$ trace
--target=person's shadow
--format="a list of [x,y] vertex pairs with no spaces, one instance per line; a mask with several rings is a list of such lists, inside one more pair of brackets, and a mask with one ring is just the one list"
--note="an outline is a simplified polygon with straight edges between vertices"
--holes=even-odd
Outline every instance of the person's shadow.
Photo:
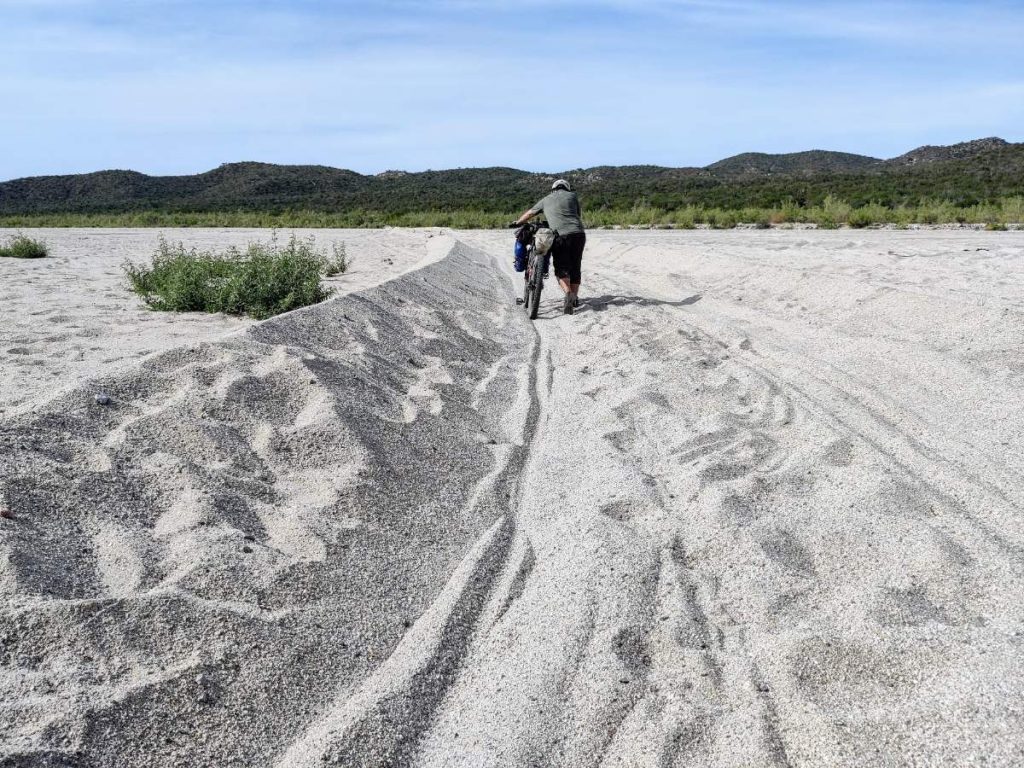
[[663,300],[639,296],[613,295],[594,296],[580,299],[580,305],[576,308],[577,313],[586,310],[597,312],[606,311],[609,307],[630,306],[665,306],[680,307],[693,305],[703,299],[703,294],[695,294],[677,301]]

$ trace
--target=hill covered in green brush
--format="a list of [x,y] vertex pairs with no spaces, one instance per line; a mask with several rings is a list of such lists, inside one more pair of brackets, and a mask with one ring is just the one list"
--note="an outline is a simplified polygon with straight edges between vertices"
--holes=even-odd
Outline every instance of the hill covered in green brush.
[[991,138],[945,147],[923,147],[889,160],[837,152],[813,151],[779,155],[746,153],[701,168],[670,168],[654,166],[597,167],[550,174],[531,173],[510,168],[482,168],[408,173],[395,170],[371,176],[325,166],[288,166],[249,162],[227,164],[205,173],[185,176],[148,176],[137,172],[112,170],[78,175],[31,177],[0,183],[0,216],[161,212],[199,212],[373,211],[390,214],[467,210],[497,213],[515,213],[536,200],[556,176],[568,178],[579,188],[587,210],[624,210],[643,205],[667,211],[696,206],[726,210],[787,205],[815,206],[832,196],[856,207],[874,203],[890,208],[929,201],[970,207],[1024,194],[1024,145]]

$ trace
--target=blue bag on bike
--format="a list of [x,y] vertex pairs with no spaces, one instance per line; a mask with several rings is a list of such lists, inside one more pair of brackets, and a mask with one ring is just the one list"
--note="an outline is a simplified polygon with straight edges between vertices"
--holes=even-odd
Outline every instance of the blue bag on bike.
[[528,259],[528,253],[527,246],[517,240],[514,247],[514,268],[516,272],[523,272],[526,270]]

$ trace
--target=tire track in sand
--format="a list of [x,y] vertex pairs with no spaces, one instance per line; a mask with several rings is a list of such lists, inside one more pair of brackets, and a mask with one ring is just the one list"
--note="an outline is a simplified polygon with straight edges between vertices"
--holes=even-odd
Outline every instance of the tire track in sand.
[[985,499],[939,504],[923,455],[912,462],[911,481],[884,423],[844,406],[846,395],[822,389],[798,367],[756,354],[787,340],[788,325],[772,336],[729,314],[730,302],[661,301],[598,268],[587,284],[604,302],[569,319],[543,312],[537,326],[555,369],[544,401],[543,438],[533,456],[519,519],[537,559],[519,597],[475,645],[414,762],[423,765],[614,766],[885,765],[894,755],[968,763],[975,744],[989,744],[1001,766],[1013,764],[1014,747],[977,724],[1008,721],[995,703],[1023,687],[1012,633],[987,625],[995,608],[1001,626],[1012,627],[1012,584],[1019,584],[1019,556],[973,528],[966,511]]
[[[585,400],[565,403],[566,393],[577,389],[565,377],[565,357],[579,338],[572,331],[580,325],[592,333],[606,321],[590,323],[583,312],[576,318],[539,320],[541,375],[536,388],[542,414],[524,476],[517,526],[536,558],[517,597],[474,641],[463,668],[414,760],[417,765],[696,765],[713,759],[724,735],[717,734],[726,711],[740,709],[734,726],[763,733],[742,750],[743,764],[788,765],[766,686],[757,684],[756,671],[743,653],[742,634],[714,600],[715,584],[687,565],[681,537],[665,535],[647,521],[666,516],[668,493],[632,454],[643,457],[652,441],[640,434],[626,453],[612,440],[587,439],[591,424],[567,432],[565,420],[580,418],[579,408],[604,411],[598,420],[633,430],[628,405],[659,409],[656,398],[627,400],[624,408],[610,407],[609,395],[590,388]],[[575,502],[582,466],[592,462],[616,487],[599,503]],[[647,327],[642,320],[638,326],[607,331],[619,340]],[[575,442],[589,444],[584,456],[574,456]],[[741,706],[732,688],[748,692]],[[625,430],[595,429],[622,437]]]

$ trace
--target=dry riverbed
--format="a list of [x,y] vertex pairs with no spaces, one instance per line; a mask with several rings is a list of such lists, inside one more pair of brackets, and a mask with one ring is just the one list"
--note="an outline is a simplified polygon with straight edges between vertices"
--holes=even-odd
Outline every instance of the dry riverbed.
[[[581,310],[563,317],[552,281],[536,323],[515,307],[509,232],[315,232],[320,242],[347,241],[356,271],[337,279],[338,299],[265,322],[147,313],[125,289],[116,266],[151,253],[157,231],[52,230],[52,260],[0,266],[0,504],[12,513],[0,529],[0,763],[52,765],[782,766],[1020,765],[1024,760],[1024,336],[1024,234],[953,231],[597,232],[589,235]],[[166,234],[201,245],[241,244],[266,233],[191,230]],[[92,401],[98,387],[111,395],[108,407]]]

